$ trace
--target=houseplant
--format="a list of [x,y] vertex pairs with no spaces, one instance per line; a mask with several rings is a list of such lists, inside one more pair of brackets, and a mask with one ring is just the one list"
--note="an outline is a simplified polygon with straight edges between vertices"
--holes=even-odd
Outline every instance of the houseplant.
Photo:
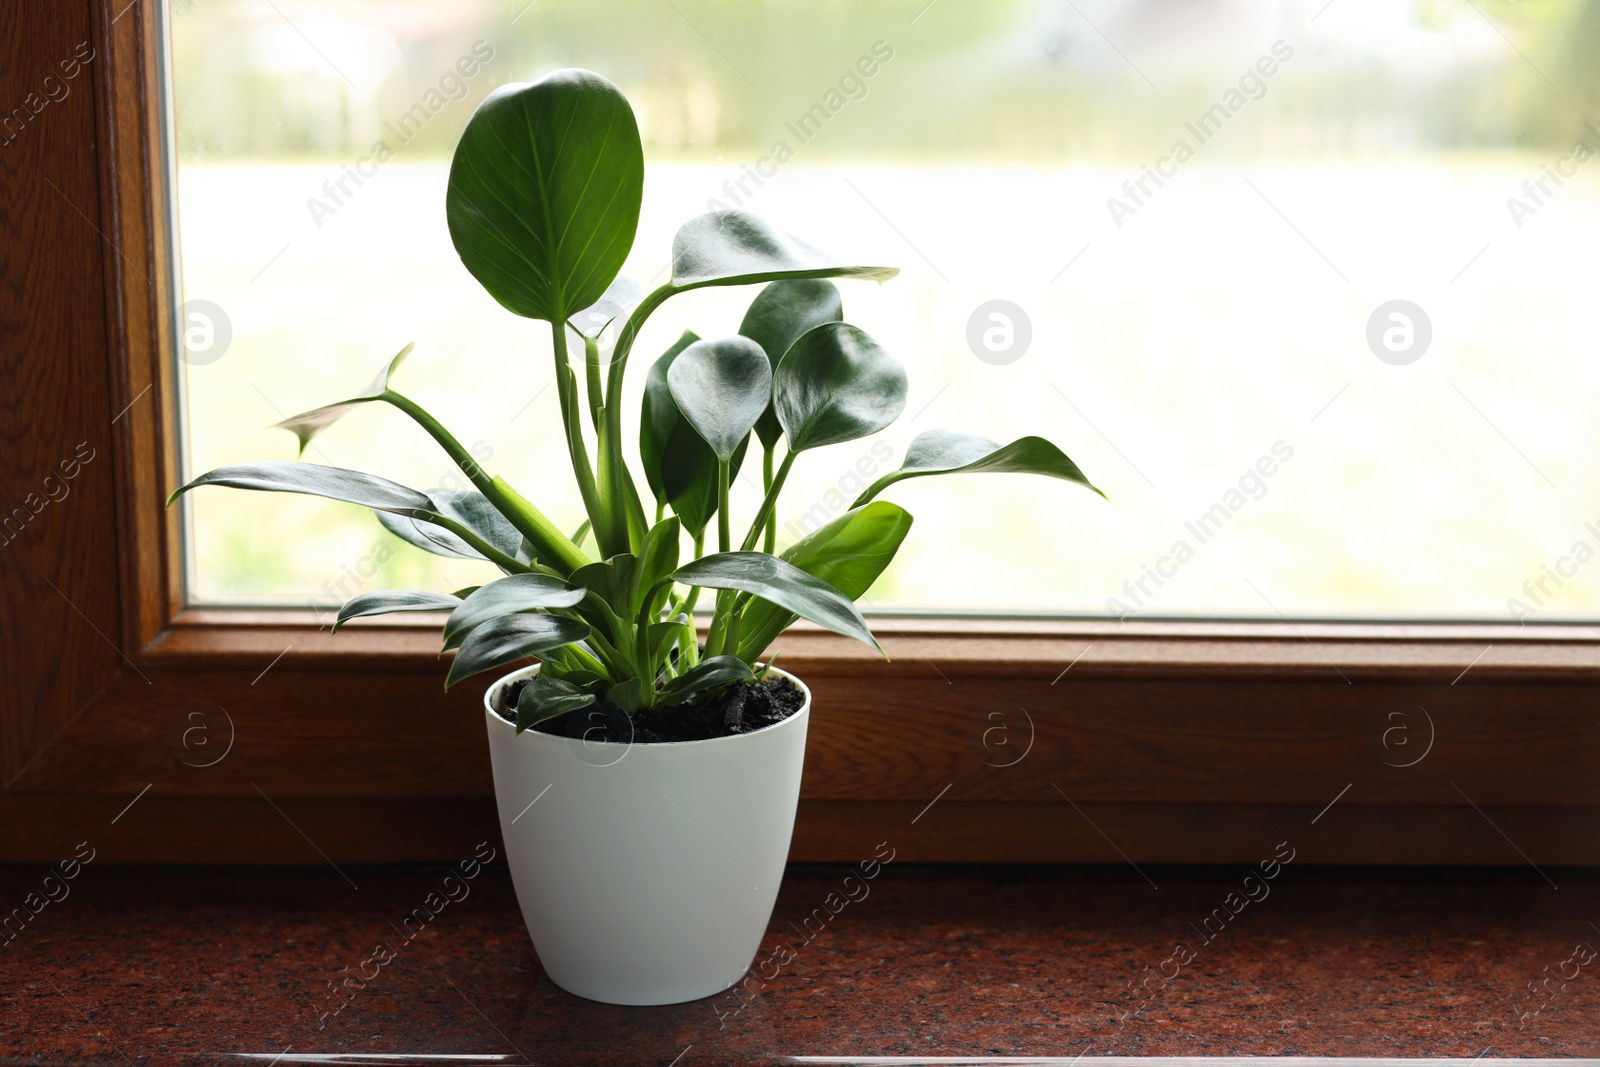
[[[674,238],[670,279],[638,301],[618,274],[633,244],[643,191],[643,153],[633,113],[621,91],[591,71],[565,70],[493,92],[471,118],[454,153],[445,205],[452,239],[466,269],[510,312],[549,323],[562,427],[588,521],[570,537],[504,480],[489,474],[422,406],[390,387],[407,345],[361,394],[284,420],[302,447],[345,414],[374,401],[398,407],[422,426],[470,478],[475,489],[419,491],[369,474],[294,461],[226,466],[193,479],[172,497],[204,484],[313,494],[368,507],[391,533],[431,553],[493,561],[505,576],[460,592],[380,591],[344,603],[337,623],[393,611],[448,610],[442,644],[455,653],[445,683],[539,657],[489,687],[485,710],[503,834],[524,915],[546,971],[561,986],[592,999],[634,1004],[685,1001],[724,990],[744,973],[770,917],[794,819],[810,699],[802,684],[761,660],[773,638],[799,618],[879,647],[854,602],[877,580],[907,534],[912,516],[878,495],[900,479],[959,472],[1006,471],[1047,475],[1094,488],[1065,453],[1037,436],[1005,444],[941,429],[918,435],[900,467],[869,486],[847,512],[777,554],[777,498],[801,453],[879,432],[902,412],[908,385],[903,367],[861,330],[844,322],[835,278],[890,279],[894,269],[840,263],[743,211],[717,211],[688,221]],[[642,323],[673,295],[702,287],[760,284],[736,337],[704,341],[687,332],[648,368],[637,440],[648,505],[624,457],[623,379]],[[760,449],[765,497],[738,541],[728,503],[730,478]],[[715,594],[703,643],[692,616],[703,588]]]

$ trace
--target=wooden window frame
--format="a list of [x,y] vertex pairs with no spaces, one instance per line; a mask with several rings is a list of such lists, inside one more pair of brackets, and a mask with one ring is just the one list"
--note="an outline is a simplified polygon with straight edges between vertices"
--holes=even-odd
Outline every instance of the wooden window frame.
[[[311,613],[186,609],[182,599],[178,517],[162,505],[177,476],[156,0],[50,0],[17,17],[27,30],[0,45],[2,102],[21,98],[52,60],[88,39],[97,52],[75,90],[0,152],[11,213],[31,220],[27,243],[9,245],[0,311],[15,327],[0,376],[10,413],[0,503],[10,509],[83,440],[95,450],[64,500],[44,509],[0,549],[4,602],[0,691],[0,860],[53,860],[86,835],[112,860],[265,863],[450,859],[496,830],[478,684],[443,695],[431,618],[355,626],[333,638]],[[794,859],[854,860],[885,839],[906,859],[936,861],[1251,862],[1287,838],[1312,862],[1564,865],[1600,863],[1600,627],[1352,622],[1078,621],[889,617],[878,623],[890,664],[845,639],[799,627],[779,641],[783,662],[816,692]]]

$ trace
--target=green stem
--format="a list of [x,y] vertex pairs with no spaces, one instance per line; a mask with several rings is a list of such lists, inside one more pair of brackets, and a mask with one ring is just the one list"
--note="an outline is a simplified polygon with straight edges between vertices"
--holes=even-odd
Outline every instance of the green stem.
[[597,488],[594,470],[583,439],[581,423],[577,409],[578,403],[576,379],[569,362],[565,323],[551,322],[551,331],[560,409],[573,470],[602,558],[627,550],[626,544],[618,548],[616,527],[613,520],[614,512]]
[[620,487],[619,512],[630,531],[642,539],[643,531],[633,527],[643,525],[644,516],[637,488],[623,458],[622,389],[628,356],[644,322],[664,301],[677,291],[669,282],[646,296],[628,317],[620,329],[607,372],[607,382],[602,415],[605,429],[600,433],[601,443],[600,464],[608,485]]
[[668,282],[645,297],[628,317],[619,331],[617,342],[613,349],[608,374],[606,397],[606,414],[608,421],[615,420],[616,427],[620,432],[620,404],[622,383],[629,354],[644,322],[669,297],[678,291]]
[[735,596],[728,613],[728,621],[726,625],[722,645],[722,651],[737,653],[744,603],[739,597]]
[[428,432],[479,490],[532,543],[536,557],[565,577],[590,561],[548,518],[501,479],[489,476],[465,448],[428,412],[410,399],[387,389],[380,398],[409,415]]
[[474,549],[501,568],[516,573],[532,573],[536,569],[506,554],[486,541],[468,527],[442,514],[434,514],[431,518],[424,520],[453,532]]
[[608,680],[612,680],[608,669],[593,653],[577,644],[572,644],[564,647],[582,667],[602,676]]
[[[763,492],[770,492],[774,476],[773,472],[774,444],[763,444]],[[775,507],[769,515],[766,527],[764,545],[764,551],[771,555],[775,552],[776,540],[776,512]]]
[[769,519],[773,517],[776,500],[781,491],[798,453],[789,450],[779,466],[753,523],[742,545],[743,552],[753,550]]
[[718,537],[719,551],[725,553],[730,550],[731,538],[729,511],[729,497],[731,473],[731,463],[727,460],[719,460],[718,465],[717,499],[718,507]]
[[603,408],[603,390],[599,359],[599,350],[598,339],[584,336],[588,403],[592,422],[597,434],[600,430]]
[[[679,641],[680,655],[680,665],[685,669],[697,665],[699,658],[697,631],[694,620],[694,613],[701,590],[700,586],[690,586],[678,610],[688,615],[689,621],[685,634],[681,636]],[[693,537],[693,559],[700,559],[704,554],[704,531]]]

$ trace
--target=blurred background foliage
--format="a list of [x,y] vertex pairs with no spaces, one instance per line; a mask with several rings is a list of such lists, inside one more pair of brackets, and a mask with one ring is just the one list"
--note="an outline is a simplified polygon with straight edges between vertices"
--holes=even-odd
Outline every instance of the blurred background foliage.
[[[225,307],[234,342],[219,360],[183,365],[186,470],[294,455],[292,438],[271,423],[358,389],[401,344],[418,343],[397,385],[428,406],[488,463],[570,528],[582,519],[555,425],[547,335],[495,306],[459,265],[443,223],[443,188],[450,152],[474,105],[495,87],[564,66],[589,66],[619,83],[637,110],[649,165],[639,237],[627,271],[644,283],[661,275],[676,226],[714,204],[749,207],[830,252],[905,268],[890,285],[842,285],[847,314],[909,364],[913,390],[906,417],[881,439],[824,451],[798,466],[779,511],[784,544],[892,465],[915,432],[941,425],[1003,438],[1033,432],[1058,440],[1115,501],[1110,507],[1065,486],[936,479],[894,490],[919,523],[866,606],[1104,614],[1277,439],[1293,445],[1296,458],[1172,580],[1146,587],[1142,612],[1174,615],[1496,617],[1600,515],[1600,424],[1591,251],[1600,216],[1594,164],[1508,217],[1507,204],[1585,138],[1600,146],[1600,0],[169,0],[182,295]],[[393,540],[366,512],[326,502],[212,490],[187,499],[188,595],[197,601],[328,604],[382,586],[448,590],[483,580],[482,565],[432,558]],[[402,415],[374,409],[347,418],[304,457],[432,488],[455,474]],[[1256,94],[1135,217],[1108,217],[1107,204],[1228,93]],[[1433,316],[1433,351],[1406,369],[1379,363],[1363,340],[1374,307],[1400,295]],[[647,325],[640,356],[663,350],[686,326],[709,337],[736,331],[748,293],[729,290],[676,299]],[[966,343],[969,314],[996,297],[1019,304],[1032,319],[1033,347],[1012,366],[983,364]],[[1600,580],[1571,578],[1538,617],[1600,617]],[[421,129],[362,186],[348,170],[410,113]],[[736,200],[727,192],[782,140],[795,156]],[[823,134],[803,141],[792,127],[819,103],[833,110]],[[1294,57],[1261,82],[1247,72],[1281,40]],[[467,78],[457,65],[477,47],[493,54]],[[750,514],[756,490],[735,485],[735,511]],[[852,73],[878,50],[871,78]]]
[[[247,0],[173,0],[179,153],[186,159],[337,158],[366,152],[378,127],[419,100],[475,38],[491,36],[501,81],[567,65],[602,69],[627,92],[639,114],[648,150],[663,158],[764,152],[805,111],[878,40],[896,49],[892,77],[867,79],[878,119],[833,133],[814,149],[818,159],[1119,160],[1142,158],[1153,146],[1149,118],[1203,109],[1276,38],[1291,42],[1297,74],[1268,122],[1253,124],[1250,140],[1230,139],[1229,151],[1250,152],[1267,143],[1288,155],[1311,157],[1443,147],[1554,146],[1571,141],[1600,110],[1600,5],[1584,0],[1235,0],[936,0],[937,13],[908,20],[926,0],[684,0],[679,4],[633,0],[322,0],[314,5]],[[1335,5],[1365,8],[1352,32],[1303,39]],[[455,124],[430,128],[407,149],[419,156],[446,157],[454,143]],[[1154,85],[1133,90],[1121,51]],[[474,103],[493,85],[470,85]],[[304,46],[314,41],[336,64]]]

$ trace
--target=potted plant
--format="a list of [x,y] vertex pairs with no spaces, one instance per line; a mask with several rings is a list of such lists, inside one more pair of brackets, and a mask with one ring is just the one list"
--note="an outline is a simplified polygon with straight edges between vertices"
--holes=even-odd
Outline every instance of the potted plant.
[[[417,490],[369,474],[295,461],[226,466],[196,478],[172,495],[203,485],[316,494],[370,508],[389,531],[427,552],[492,561],[504,577],[454,593],[381,590],[345,602],[336,623],[389,612],[448,610],[442,645],[455,653],[445,683],[538,658],[488,687],[485,709],[501,828],[521,908],[544,968],[557,984],[587,998],[622,1004],[674,1003],[718,993],[743,976],[771,915],[793,828],[811,698],[802,683],[762,659],[773,639],[799,618],[879,647],[855,604],[889,564],[911,525],[911,515],[878,495],[902,479],[961,472],[1008,471],[1047,475],[1094,488],[1067,455],[1037,436],[1004,444],[943,429],[918,435],[900,467],[870,485],[847,512],[777,554],[777,501],[793,464],[805,452],[877,433],[902,413],[908,385],[903,367],[861,330],[844,322],[835,278],[890,279],[895,269],[841,263],[743,211],[718,211],[689,220],[674,238],[670,279],[623,313],[637,291],[617,278],[635,238],[645,169],[633,110],[614,84],[587,70],[560,70],[534,83],[501,86],[473,114],[454,153],[446,200],[449,229],[464,266],[511,313],[549,322],[562,426],[588,520],[570,537],[504,480],[489,474],[428,411],[390,385],[410,346],[400,350],[361,394],[284,420],[302,447],[343,415],[367,403],[388,403],[416,419],[471,480],[474,490]],[[704,341],[687,332],[647,369],[637,442],[647,500],[624,457],[623,382],[642,323],[674,295],[705,286],[760,285],[736,336]],[[729,484],[752,448],[760,448],[765,497],[739,538],[728,506]],[[715,592],[703,642],[693,615],[703,589]]]

